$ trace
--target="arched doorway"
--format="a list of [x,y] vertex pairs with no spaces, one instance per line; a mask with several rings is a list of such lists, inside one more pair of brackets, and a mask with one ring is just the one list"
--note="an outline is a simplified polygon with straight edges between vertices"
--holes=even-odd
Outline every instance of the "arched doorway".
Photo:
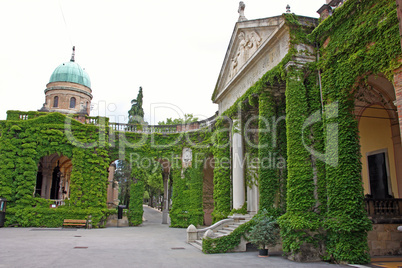
[[362,159],[362,176],[364,184],[365,193],[376,199],[381,199],[393,197],[399,197],[396,179],[396,167],[394,147],[392,139],[391,121],[390,121],[388,112],[380,105],[372,105],[367,107],[366,107],[360,118],[359,125],[360,139]]
[[362,176],[365,196],[375,199],[401,198],[402,166],[397,164],[402,160],[402,151],[401,147],[399,126],[396,108],[393,102],[395,101],[395,93],[392,84],[380,74],[379,76],[370,76],[368,80],[368,86],[359,90],[355,103],[355,112],[358,118],[361,150]]
[[55,153],[50,155],[42,157],[38,164],[38,168],[35,191],[36,196],[48,199],[54,200],[57,205],[62,204],[64,199],[69,199],[70,193],[70,177],[72,169],[72,163],[70,159],[62,154]]

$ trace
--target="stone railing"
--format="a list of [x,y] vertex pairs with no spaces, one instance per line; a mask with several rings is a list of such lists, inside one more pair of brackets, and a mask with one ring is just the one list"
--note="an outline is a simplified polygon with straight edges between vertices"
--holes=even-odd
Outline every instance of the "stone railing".
[[369,217],[376,223],[395,223],[402,222],[402,199],[396,199],[392,198],[386,199],[379,199],[365,198],[365,207]]
[[[213,126],[216,120],[216,114],[204,120],[185,124],[171,125],[137,125],[121,123],[113,123],[109,122],[109,118],[105,117],[92,117],[78,114],[73,116],[74,119],[84,124],[95,125],[95,126],[104,125],[109,125],[109,127],[115,131],[128,132],[151,134],[154,133],[171,134],[176,133],[197,131],[197,130]],[[47,112],[31,112],[11,111],[7,111],[8,115],[7,120],[27,120],[39,117],[48,114]]]
[[36,118],[43,115],[45,115],[48,113],[43,112],[29,111],[27,112],[10,110],[8,111],[7,112],[7,120],[27,120]]
[[196,240],[201,240],[208,231],[212,231],[210,232],[216,231],[222,229],[226,226],[231,224],[235,222],[235,220],[233,219],[224,219],[208,227],[201,229],[197,229],[194,225],[190,225],[187,229],[187,242],[193,242]]
[[[49,112],[44,112],[30,111],[26,112],[22,111],[14,111],[11,110],[7,111],[7,120],[28,120],[40,117],[40,116],[44,116],[49,114]],[[81,123],[88,124],[97,125],[104,124],[109,121],[109,118],[105,117],[101,117],[97,116],[95,117],[85,116],[87,115],[74,114],[72,118],[81,122]]]
[[245,215],[237,214],[236,215],[228,216],[228,218],[224,219],[221,220],[212,225],[205,228],[199,229],[197,229],[194,225],[190,225],[187,229],[187,242],[192,242],[195,240],[199,240],[206,236],[210,237],[214,237],[214,233],[218,232],[223,229],[229,225],[236,223],[240,223],[242,221],[248,221],[253,217],[249,214]]
[[204,120],[190,123],[186,124],[172,125],[139,125],[120,123],[109,123],[109,127],[116,131],[128,132],[141,133],[149,134],[156,133],[169,134],[194,131],[212,126],[215,123],[216,115]]

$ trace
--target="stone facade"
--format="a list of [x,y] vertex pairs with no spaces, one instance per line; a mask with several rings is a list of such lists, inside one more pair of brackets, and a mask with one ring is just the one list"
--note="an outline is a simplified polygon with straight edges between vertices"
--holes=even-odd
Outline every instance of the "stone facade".
[[373,224],[373,230],[368,233],[368,242],[370,250],[370,255],[373,256],[402,255],[402,232],[399,232],[397,229],[400,224]]
[[221,70],[213,98],[213,102],[219,104],[219,114],[221,114],[226,110],[256,82],[268,71],[277,65],[285,56],[289,50],[289,39],[290,41],[289,31],[282,16],[263,19],[238,22],[235,27]]
[[[89,116],[92,97],[92,90],[86,86],[74,83],[68,82],[52,82],[47,84],[47,87],[45,91],[45,107],[51,112],[60,112],[65,114],[78,113],[84,111]],[[72,108],[71,103],[71,98],[75,98],[75,104]],[[59,98],[58,99],[57,103],[55,103],[55,97]]]

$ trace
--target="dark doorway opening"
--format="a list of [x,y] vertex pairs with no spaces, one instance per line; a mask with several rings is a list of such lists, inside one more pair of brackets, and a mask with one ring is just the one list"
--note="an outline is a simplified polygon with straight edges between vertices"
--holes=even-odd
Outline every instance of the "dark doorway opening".
[[59,199],[60,178],[61,173],[60,171],[59,164],[54,168],[52,176],[52,183],[51,190],[50,199]]
[[374,154],[368,156],[369,177],[370,179],[370,188],[372,197],[376,199],[381,199],[390,198],[388,184],[388,176],[387,165],[386,161],[387,161],[385,152]]

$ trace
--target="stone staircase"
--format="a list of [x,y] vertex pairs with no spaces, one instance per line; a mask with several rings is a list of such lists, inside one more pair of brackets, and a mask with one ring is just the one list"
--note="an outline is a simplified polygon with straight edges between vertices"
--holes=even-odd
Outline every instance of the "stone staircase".
[[[190,225],[187,229],[187,242],[191,245],[202,251],[202,239],[206,237],[215,238],[226,236],[233,232],[237,228],[241,225],[251,220],[252,216],[248,214],[244,215],[238,214],[234,214],[236,215],[231,216],[216,223],[206,228],[202,229],[197,229],[194,225]],[[246,245],[247,241],[243,241],[243,238],[240,244],[234,251],[239,252],[246,251]]]

